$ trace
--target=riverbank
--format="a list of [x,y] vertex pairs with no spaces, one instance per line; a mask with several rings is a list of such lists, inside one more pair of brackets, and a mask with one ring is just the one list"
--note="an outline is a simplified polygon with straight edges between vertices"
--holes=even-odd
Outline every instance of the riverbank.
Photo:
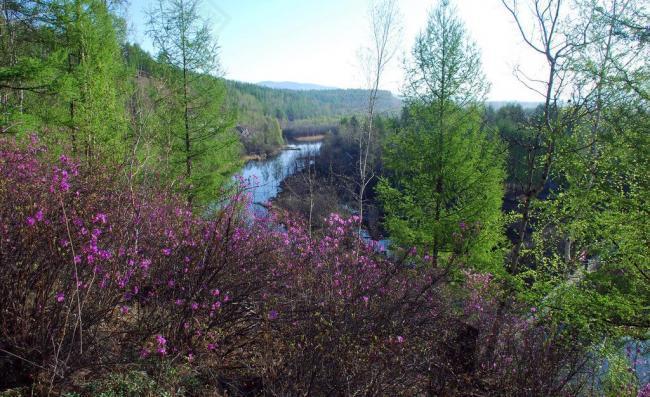
[[[332,213],[338,213],[344,216],[351,216],[356,214],[356,203],[350,196],[349,189],[342,185],[340,179],[324,176],[314,171],[310,173],[304,170],[289,176],[281,182],[279,193],[272,201],[272,206],[293,213],[299,213],[306,219],[312,219],[312,223],[315,228],[323,227],[322,221]],[[364,228],[372,240],[380,241],[386,238],[381,222],[381,212],[373,200],[368,200],[364,209]],[[318,158],[314,161],[318,162]]]
[[254,203],[267,203],[274,199],[281,190],[281,184],[283,180],[292,175],[301,171],[305,165],[304,158],[316,156],[321,147],[321,142],[306,142],[286,145],[279,149],[275,155],[250,155],[243,158],[247,160],[241,172],[242,179],[248,183],[252,198]]
[[262,161],[278,156],[282,151],[289,150],[293,150],[293,146],[285,144],[277,147],[272,150],[268,152],[260,153],[250,153],[242,155],[241,159],[244,163],[248,163],[250,161]]
[[292,140],[299,142],[319,142],[323,141],[326,137],[326,134],[317,134],[315,135],[297,136],[292,138]]

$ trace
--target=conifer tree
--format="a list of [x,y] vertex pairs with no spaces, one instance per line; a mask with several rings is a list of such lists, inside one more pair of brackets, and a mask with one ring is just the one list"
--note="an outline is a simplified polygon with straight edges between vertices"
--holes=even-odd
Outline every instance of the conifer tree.
[[116,28],[118,20],[102,0],[57,0],[45,2],[17,1],[3,3],[2,55],[6,55],[0,73],[0,85],[3,90],[3,131],[15,132],[41,130],[46,127],[51,131],[64,133],[63,137],[56,133],[51,139],[62,145],[71,144],[75,153],[91,159],[100,153],[113,155],[121,153],[126,126],[126,115],[123,95],[124,67]]
[[68,72],[61,86],[61,94],[68,107],[67,121],[77,148],[89,159],[95,156],[97,151],[101,151],[105,154],[117,154],[119,160],[124,154],[126,127],[126,115],[123,85],[125,71],[113,18],[104,1],[98,0],[76,0],[72,2],[61,2],[61,18],[67,33],[66,53]]
[[497,142],[490,141],[485,132],[481,130],[481,103],[487,91],[487,83],[482,72],[479,53],[467,37],[466,31],[455,10],[447,1],[442,1],[430,14],[426,30],[420,34],[412,51],[412,62],[406,65],[407,81],[405,91],[407,99],[407,110],[402,127],[391,135],[384,150],[386,166],[391,175],[377,187],[386,212],[386,224],[392,240],[402,246],[415,246],[421,254],[430,255],[435,265],[443,265],[451,253],[467,254],[478,267],[498,263],[497,247],[502,238],[501,208],[504,176],[503,161],[497,150]]
[[196,0],[160,0],[150,14],[149,32],[158,51],[159,61],[167,66],[166,70],[168,77],[165,82],[168,92],[165,99],[168,107],[169,128],[168,132],[171,137],[174,163],[179,166],[177,174],[186,178],[185,193],[190,204],[197,198],[201,201],[208,198],[214,187],[233,171],[239,151],[238,140],[233,134],[234,116],[225,110],[226,91],[224,84],[209,74],[218,73],[218,47],[211,34],[208,24],[199,17],[200,2]]

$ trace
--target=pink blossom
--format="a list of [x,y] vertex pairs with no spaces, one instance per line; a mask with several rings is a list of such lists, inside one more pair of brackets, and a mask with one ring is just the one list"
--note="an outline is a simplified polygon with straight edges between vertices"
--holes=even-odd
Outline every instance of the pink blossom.
[[103,213],[99,213],[94,216],[93,221],[97,223],[97,222],[101,222],[103,224],[107,223],[107,219],[108,219],[107,215]]
[[146,271],[147,270],[149,269],[152,262],[150,259],[145,259],[141,261],[141,268]]
[[70,185],[67,180],[63,179],[65,180],[61,180],[60,185],[60,187],[61,191],[66,192],[68,192],[70,188]]
[[170,256],[172,252],[173,251],[169,248],[164,248],[163,250],[162,248],[162,253],[166,256]]
[[65,299],[65,294],[62,292],[58,292],[55,296],[57,302],[62,303]]
[[638,393],[638,397],[650,397],[650,383],[647,383],[645,386],[640,389]]
[[26,223],[30,226],[34,226],[36,222],[36,219],[32,217],[28,217],[26,221]]

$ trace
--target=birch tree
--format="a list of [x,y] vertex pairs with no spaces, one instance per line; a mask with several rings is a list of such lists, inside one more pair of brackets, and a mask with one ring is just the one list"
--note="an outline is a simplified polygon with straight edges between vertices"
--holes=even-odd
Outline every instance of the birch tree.
[[374,155],[376,144],[376,133],[375,129],[376,107],[379,93],[386,69],[394,58],[398,49],[398,44],[401,34],[400,12],[396,0],[378,0],[371,3],[369,13],[371,40],[371,46],[361,52],[362,63],[365,69],[366,85],[369,92],[366,113],[366,119],[363,127],[356,136],[358,148],[356,195],[360,229],[363,225],[364,213],[364,206],[367,188],[374,178],[374,165],[377,160]]

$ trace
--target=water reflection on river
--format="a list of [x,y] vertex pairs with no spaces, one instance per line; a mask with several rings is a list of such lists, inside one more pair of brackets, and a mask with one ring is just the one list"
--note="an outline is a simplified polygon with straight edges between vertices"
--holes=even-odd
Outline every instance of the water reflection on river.
[[[252,210],[256,216],[265,216],[267,211],[264,206],[281,192],[281,184],[286,178],[303,170],[309,161],[319,155],[322,142],[312,142],[308,143],[299,143],[291,145],[279,155],[265,160],[251,161],[247,163],[240,174],[249,188],[252,198]],[[378,251],[388,251],[389,240],[381,240],[373,242]],[[366,230],[362,228],[361,237],[368,242],[373,241]]]
[[265,204],[277,196],[281,190],[280,186],[283,180],[292,175],[303,170],[309,157],[313,158],[319,154],[322,142],[311,142],[309,143],[299,143],[290,145],[278,155],[265,160],[251,161],[246,164],[240,174],[249,187],[252,196],[252,200],[256,207],[256,211],[260,210],[259,204]]

